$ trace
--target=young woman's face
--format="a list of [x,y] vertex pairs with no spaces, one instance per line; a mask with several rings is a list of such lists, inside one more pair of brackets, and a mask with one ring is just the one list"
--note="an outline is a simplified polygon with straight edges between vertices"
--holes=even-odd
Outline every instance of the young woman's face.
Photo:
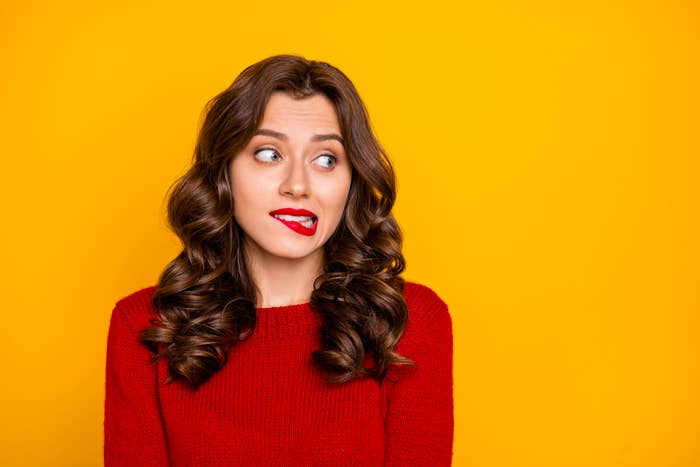
[[261,124],[247,146],[233,158],[230,167],[230,177],[234,203],[234,217],[245,233],[247,250],[252,260],[266,255],[291,259],[300,259],[315,255],[323,255],[323,246],[336,229],[342,216],[351,183],[352,173],[350,162],[346,156],[335,108],[328,98],[320,94],[298,100],[283,92],[274,92],[268,101]]

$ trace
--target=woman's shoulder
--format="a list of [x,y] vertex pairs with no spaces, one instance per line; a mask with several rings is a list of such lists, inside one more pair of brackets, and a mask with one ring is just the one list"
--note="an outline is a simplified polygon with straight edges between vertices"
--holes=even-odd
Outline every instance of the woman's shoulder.
[[403,293],[408,309],[408,318],[406,327],[398,344],[397,350],[400,354],[417,361],[432,360],[437,353],[451,352],[452,340],[452,319],[446,302],[431,288],[423,284],[406,281]]
[[156,316],[156,309],[152,302],[152,296],[158,286],[152,285],[134,291],[118,299],[115,304],[113,314],[118,316],[124,320],[135,334],[140,330],[151,325],[150,320]]
[[405,283],[403,294],[408,308],[408,317],[407,326],[403,337],[404,345],[411,345],[411,342],[418,343],[427,337],[425,333],[434,334],[445,337],[451,333],[452,322],[447,303],[432,289],[426,285],[409,281]]
[[404,286],[403,295],[409,310],[409,315],[413,315],[416,318],[428,317],[429,318],[442,313],[448,313],[448,306],[444,300],[432,289],[428,286],[421,283],[406,281]]
[[[425,284],[409,281],[405,281],[403,296],[406,302],[409,314],[409,328],[417,326],[421,323],[431,322],[443,318],[449,319],[448,305],[434,290]],[[150,320],[158,315],[152,302],[152,298],[157,286],[151,285],[134,291],[124,296],[116,301],[113,313],[119,314],[134,332],[151,325]]]

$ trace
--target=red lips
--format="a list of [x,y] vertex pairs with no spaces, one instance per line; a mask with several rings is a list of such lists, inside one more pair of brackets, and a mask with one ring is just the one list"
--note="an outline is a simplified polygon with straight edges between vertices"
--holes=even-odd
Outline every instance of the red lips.
[[[305,209],[283,208],[270,212],[270,215],[294,231],[302,235],[311,236],[315,234],[318,224],[318,217],[313,213]],[[274,215],[311,216],[314,224],[310,227],[307,227],[298,222],[281,219],[274,217]]]
[[310,216],[316,218],[318,217],[314,213],[304,209],[284,208],[270,212],[271,215],[278,214],[282,214],[298,216]]

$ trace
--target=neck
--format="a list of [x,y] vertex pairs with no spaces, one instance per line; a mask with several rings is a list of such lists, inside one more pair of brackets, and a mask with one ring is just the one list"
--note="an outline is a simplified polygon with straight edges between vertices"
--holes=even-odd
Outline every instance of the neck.
[[324,254],[322,248],[303,258],[284,258],[268,254],[260,249],[257,245],[251,245],[245,241],[247,263],[248,269],[258,290],[257,303],[258,308],[282,306],[303,303],[310,301],[314,280],[322,273]]

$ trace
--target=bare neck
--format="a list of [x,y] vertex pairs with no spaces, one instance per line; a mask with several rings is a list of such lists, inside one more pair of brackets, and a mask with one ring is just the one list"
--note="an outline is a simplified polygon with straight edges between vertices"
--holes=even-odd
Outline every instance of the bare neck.
[[250,245],[246,250],[248,269],[258,289],[257,307],[267,307],[282,306],[309,302],[313,288],[313,282],[323,270],[323,264],[324,254],[322,249],[317,250],[307,257],[299,258],[284,258],[268,254],[258,247]]

